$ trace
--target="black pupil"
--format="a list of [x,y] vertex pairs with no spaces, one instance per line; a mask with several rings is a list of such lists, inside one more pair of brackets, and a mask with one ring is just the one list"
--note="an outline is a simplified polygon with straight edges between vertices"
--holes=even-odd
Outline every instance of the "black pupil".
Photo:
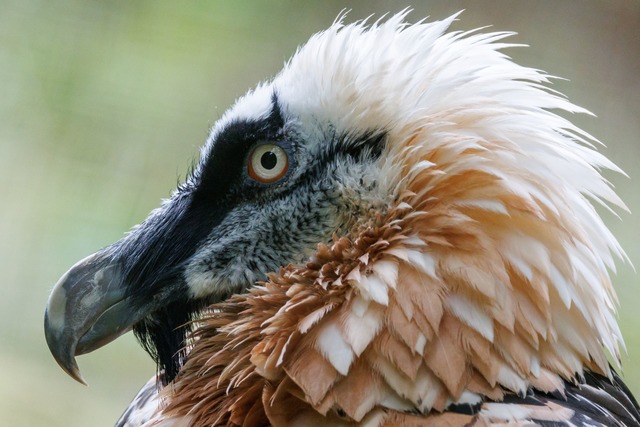
[[267,151],[269,152],[266,152],[261,156],[260,161],[262,167],[267,170],[271,170],[272,169],[276,166],[277,162],[277,157],[275,153],[271,151]]

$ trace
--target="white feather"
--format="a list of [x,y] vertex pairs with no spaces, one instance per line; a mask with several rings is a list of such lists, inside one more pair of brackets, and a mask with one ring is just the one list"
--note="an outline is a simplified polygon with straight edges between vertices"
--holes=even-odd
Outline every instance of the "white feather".
[[452,313],[455,315],[467,325],[475,330],[491,342],[493,342],[494,338],[493,320],[481,308],[464,296],[459,294],[452,294],[447,297],[446,302]]
[[384,316],[382,310],[375,310],[369,309],[362,316],[354,315],[348,315],[344,321],[344,333],[346,340],[351,346],[357,357],[360,356],[375,337],[382,326]]
[[354,360],[355,354],[351,347],[341,334],[337,326],[333,323],[327,323],[321,327],[316,343],[316,347],[321,353],[333,366],[340,374],[345,375],[349,372],[349,368]]
[[368,276],[363,276],[358,284],[358,288],[361,290],[363,297],[368,298],[382,305],[388,305],[389,301],[388,289],[386,284],[378,275],[373,274]]

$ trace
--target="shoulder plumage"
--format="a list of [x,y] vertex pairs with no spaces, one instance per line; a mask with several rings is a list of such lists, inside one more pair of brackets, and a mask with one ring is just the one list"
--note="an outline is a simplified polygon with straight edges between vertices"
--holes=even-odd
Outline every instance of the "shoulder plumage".
[[115,427],[138,427],[143,425],[153,418],[157,414],[161,407],[159,398],[158,379],[154,376],[142,387],[115,425]]

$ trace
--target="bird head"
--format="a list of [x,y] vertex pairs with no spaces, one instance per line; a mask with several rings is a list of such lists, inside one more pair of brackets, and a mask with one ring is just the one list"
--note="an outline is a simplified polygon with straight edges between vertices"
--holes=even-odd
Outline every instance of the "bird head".
[[[551,363],[558,352],[572,355],[565,370],[575,372],[591,360],[604,371],[608,369],[601,345],[617,356],[620,333],[611,312],[615,298],[606,268],[613,268],[612,256],[623,253],[589,201],[624,207],[598,170],[618,168],[591,147],[597,141],[551,110],[586,112],[543,86],[551,79],[541,71],[516,65],[499,50],[511,46],[501,41],[511,33],[445,32],[457,15],[438,22],[407,25],[404,12],[368,27],[363,22],[345,26],[339,22],[308,40],[272,81],[261,84],[237,101],[212,128],[196,167],[171,197],[122,239],[75,264],[56,284],[45,311],[45,336],[55,359],[68,374],[81,381],[74,357],[94,350],[132,329],[170,381],[182,365],[191,321],[208,305],[244,291],[284,267],[316,260],[318,248],[342,237],[355,241],[363,231],[399,219],[412,226],[399,232],[412,249],[395,253],[438,283],[433,291],[434,310],[448,314],[490,342],[518,335],[532,348],[553,336],[554,342],[542,362],[533,350],[527,369]],[[382,305],[385,298],[363,288],[359,291]],[[577,343],[570,341],[577,330],[585,338]],[[361,277],[374,274],[364,266]]]

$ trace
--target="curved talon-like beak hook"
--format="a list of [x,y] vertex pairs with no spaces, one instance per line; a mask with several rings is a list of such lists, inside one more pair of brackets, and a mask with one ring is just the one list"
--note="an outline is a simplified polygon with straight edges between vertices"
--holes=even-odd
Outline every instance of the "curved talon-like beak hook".
[[107,344],[131,329],[132,325],[138,321],[146,314],[146,310],[134,309],[125,294],[126,288],[123,277],[121,264],[110,257],[104,251],[100,251],[78,262],[65,273],[56,284],[49,298],[45,313],[44,324],[46,340],[52,354],[60,366],[74,379],[86,385],[76,363],[75,356],[88,353]]

